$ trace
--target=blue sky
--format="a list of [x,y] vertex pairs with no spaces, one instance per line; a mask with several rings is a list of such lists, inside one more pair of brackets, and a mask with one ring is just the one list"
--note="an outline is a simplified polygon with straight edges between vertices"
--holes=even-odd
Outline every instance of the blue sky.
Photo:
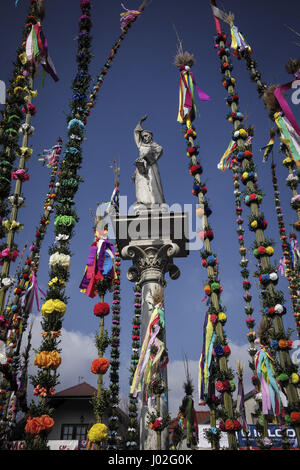
[[[84,180],[76,196],[76,209],[80,218],[71,246],[73,252],[70,281],[66,293],[70,298],[64,322],[64,329],[92,336],[99,326],[92,312],[95,301],[80,293],[79,287],[93,235],[90,209],[95,211],[98,202],[109,200],[113,185],[113,175],[110,164],[115,159],[121,162],[120,193],[128,197],[129,205],[135,201],[135,189],[131,182],[137,150],[133,137],[133,128],[144,114],[149,115],[145,126],[153,131],[155,140],[165,148],[159,166],[167,204],[195,204],[196,200],[192,193],[193,180],[188,171],[185,141],[177,118],[178,106],[179,72],[172,64],[177,50],[176,28],[185,50],[195,55],[194,75],[198,86],[212,98],[210,102],[196,102],[200,115],[194,122],[198,134],[199,155],[204,171],[202,177],[207,186],[207,195],[213,212],[209,220],[215,235],[212,246],[220,261],[220,277],[223,288],[222,300],[227,309],[228,320],[224,330],[231,341],[241,347],[247,343],[239,249],[236,232],[232,174],[218,171],[217,165],[231,138],[232,126],[225,119],[228,109],[225,103],[226,91],[222,85],[218,58],[213,45],[215,26],[208,1],[153,0],[129,32],[117,54],[88,120],[83,148],[83,163],[80,174]],[[24,224],[24,230],[15,237],[21,250],[27,240],[30,244],[41,214],[50,172],[40,164],[37,154],[55,144],[59,135],[66,142],[66,118],[72,93],[70,86],[76,71],[76,36],[78,32],[79,0],[45,0],[46,16],[43,24],[49,47],[60,81],[55,84],[48,75],[43,89],[41,85],[42,71],[35,83],[39,95],[34,103],[39,110],[32,122],[36,132],[30,142],[35,151],[28,165],[31,180],[23,185],[27,208],[19,210],[19,221]],[[253,49],[265,82],[281,84],[291,80],[284,67],[290,57],[298,57],[297,37],[287,26],[299,31],[300,5],[290,0],[284,2],[254,0],[250,3],[233,0],[220,3],[219,7],[235,13],[236,24],[246,36]],[[171,361],[182,361],[184,354],[192,361],[199,361],[202,345],[202,328],[206,307],[202,301],[206,270],[202,268],[199,252],[192,250],[188,258],[175,261],[182,273],[177,281],[170,280],[166,289],[166,312],[167,344]],[[280,259],[281,249],[274,206],[270,163],[263,164],[260,148],[267,144],[271,122],[243,63],[234,59],[233,75],[237,81],[237,90],[240,96],[240,109],[256,130],[253,148],[259,176],[258,183],[265,194],[262,209],[269,223],[266,235],[276,240],[274,261]],[[93,60],[90,73],[97,77],[120,33],[119,18],[121,10],[121,1],[102,2],[94,0],[92,9],[93,25]],[[13,0],[2,0],[0,10],[2,19],[0,33],[1,47],[0,80],[9,80],[29,1],[20,0],[16,9]],[[121,346],[125,359],[130,357],[131,322],[133,315],[133,286],[125,277],[131,262],[122,262]],[[295,215],[289,204],[291,193],[285,182],[286,170],[281,164],[282,156],[275,153],[280,194],[286,226],[295,222]],[[44,241],[38,277],[40,289],[45,290],[48,282],[48,247],[53,241],[53,218]],[[286,280],[282,279],[278,287],[284,291],[288,312],[284,319],[286,328],[294,326]],[[253,280],[251,289],[256,320],[260,317],[256,288]],[[255,238],[245,225],[245,244],[249,250]],[[134,0],[124,3],[127,8],[136,9],[140,3]],[[289,101],[296,117],[300,122],[300,109]],[[249,253],[250,267],[252,272],[256,262]],[[74,372],[74,384],[81,374]],[[86,374],[85,381],[92,381],[91,374]],[[244,207],[244,218],[251,213]],[[110,329],[110,322],[108,318],[105,325]],[[198,379],[193,376],[195,387]]]

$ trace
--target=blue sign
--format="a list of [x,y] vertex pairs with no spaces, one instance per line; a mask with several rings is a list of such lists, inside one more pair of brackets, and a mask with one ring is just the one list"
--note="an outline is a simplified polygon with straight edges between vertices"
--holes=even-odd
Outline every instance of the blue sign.
[[[268,425],[268,436],[270,440],[271,440],[273,444],[273,448],[282,448],[282,439],[280,426],[270,424],[272,425]],[[248,437],[248,445],[252,447],[258,447],[256,439],[259,435],[255,425],[248,425],[249,430]],[[287,431],[287,435],[290,441],[291,447],[297,447],[297,442],[296,433],[294,429],[288,426]],[[246,434],[243,430],[238,433],[238,442],[241,447],[245,447],[247,445]]]

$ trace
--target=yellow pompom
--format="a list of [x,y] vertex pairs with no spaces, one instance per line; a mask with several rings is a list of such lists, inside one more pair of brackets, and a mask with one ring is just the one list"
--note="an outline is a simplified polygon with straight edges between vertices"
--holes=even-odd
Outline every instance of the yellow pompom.
[[272,246],[268,246],[266,249],[266,253],[270,256],[274,254],[274,250]]
[[218,320],[223,323],[226,322],[227,318],[226,314],[223,312],[219,312],[218,316]]
[[96,423],[96,424],[92,426],[92,427],[88,432],[88,438],[90,442],[100,442],[106,439],[108,435],[108,429],[106,425],[102,423]]
[[62,317],[66,311],[66,307],[65,303],[58,299],[49,299],[42,305],[41,312],[42,315],[45,316],[52,314],[54,312],[58,312]]
[[295,384],[299,383],[299,375],[296,373],[292,373],[291,378],[293,384]]

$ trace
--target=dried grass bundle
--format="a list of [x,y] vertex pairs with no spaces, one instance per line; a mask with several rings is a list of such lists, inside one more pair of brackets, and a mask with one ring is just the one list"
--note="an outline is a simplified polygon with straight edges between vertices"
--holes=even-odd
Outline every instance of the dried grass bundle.
[[257,331],[257,335],[260,340],[261,344],[268,344],[269,338],[269,321],[266,317],[262,317]]
[[157,304],[165,302],[164,301],[164,296],[163,291],[158,288],[156,288],[155,287],[154,292],[152,292],[153,305],[157,305]]
[[187,52],[178,51],[177,55],[175,57],[174,61],[174,65],[178,68],[182,66],[187,66],[191,67],[194,65],[195,61],[194,55],[193,55],[186,51]]
[[243,364],[240,360],[236,360],[236,368],[237,374],[239,379],[242,380],[243,376],[244,365]]
[[253,125],[249,125],[246,130],[247,130],[248,135],[253,137],[255,132],[255,129]]
[[280,112],[281,110],[280,106],[274,94],[275,89],[279,86],[277,85],[272,85],[268,88],[267,88],[263,95],[263,100],[266,107],[270,111],[269,115],[272,120],[274,119],[274,115],[276,112]]
[[300,69],[300,58],[298,59],[290,58],[289,62],[285,66],[286,71],[290,74],[293,75]]

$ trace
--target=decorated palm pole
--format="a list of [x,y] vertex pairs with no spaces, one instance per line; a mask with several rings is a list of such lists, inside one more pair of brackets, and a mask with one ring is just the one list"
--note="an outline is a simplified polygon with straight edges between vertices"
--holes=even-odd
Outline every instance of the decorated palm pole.
[[145,9],[147,6],[147,2],[145,0],[137,10],[130,10],[126,8],[122,5],[124,11],[120,14],[120,26],[122,33],[115,42],[112,47],[111,52],[106,61],[100,73],[96,78],[95,84],[93,86],[90,92],[89,99],[87,103],[86,116],[89,116],[91,111],[95,104],[100,90],[103,84],[108,72],[112,65],[114,59],[120,48],[122,43],[129,31],[131,27]]
[[[17,49],[17,56],[14,64],[15,67],[10,80],[10,85],[7,91],[7,97],[0,124],[0,144],[2,148],[0,152],[0,214],[1,220],[9,215],[11,209],[9,196],[11,189],[11,172],[16,160],[17,155],[21,155],[19,143],[19,133],[32,135],[33,127],[24,122],[22,123],[24,116],[23,108],[25,109],[27,103],[30,84],[30,78],[31,74],[26,69],[24,61],[24,57],[27,39],[33,25],[44,19],[44,10],[42,1],[31,0],[28,13],[26,17],[26,24],[23,33],[22,42],[21,46]],[[4,226],[0,225],[0,238],[4,238],[7,234]]]
[[276,166],[273,160],[271,166],[272,176],[272,180],[274,192],[274,201],[276,208],[279,232],[283,256],[282,256],[278,270],[283,276],[287,277],[290,294],[298,336],[300,333],[300,327],[299,318],[300,314],[298,298],[299,282],[299,273],[297,269],[297,262],[299,250],[297,246],[297,238],[295,233],[291,233],[288,240],[285,226],[279,194],[279,187],[276,172]]
[[292,89],[294,83],[299,77],[300,63],[300,59],[291,59],[285,68],[288,73],[294,76],[294,80],[283,85],[268,85],[261,80],[261,73],[257,68],[257,63],[253,57],[253,51],[237,28],[234,24],[234,15],[228,15],[217,8],[216,1],[211,0],[211,3],[217,27],[221,32],[220,19],[229,25],[231,29],[231,46],[233,50],[233,54],[239,58],[245,60],[247,68],[250,72],[250,78],[256,84],[259,97],[263,97],[264,104],[269,111],[269,116],[272,121],[276,123],[282,144],[282,150],[285,155],[283,164],[288,170],[288,174],[286,181],[292,192],[291,205],[297,215],[297,219],[293,225],[296,231],[300,231],[300,197],[297,191],[299,180],[298,175],[294,173],[295,165],[299,168],[300,162],[300,129],[290,108],[283,94]]
[[[33,88],[34,78],[38,70],[38,65],[41,64],[46,72],[50,74],[56,82],[58,79],[53,64],[49,56],[47,41],[44,35],[39,15],[43,17],[43,2],[38,2],[38,6],[36,10],[36,16],[31,16],[30,31],[26,40],[24,50],[20,56],[20,59],[24,67],[23,76],[26,77],[28,84],[22,90],[25,103],[22,111],[25,117],[25,122],[20,128],[21,133],[23,134],[21,147],[18,150],[19,160],[19,164],[17,169],[11,173],[11,178],[16,181],[11,207],[10,217],[6,220],[2,220],[2,225],[7,232],[7,239],[5,248],[1,253],[1,279],[7,278],[10,273],[10,269],[11,261],[14,261],[19,254],[16,248],[15,241],[15,233],[23,227],[17,220],[19,209],[22,205],[22,189],[23,183],[29,180],[30,176],[26,167],[26,163],[30,158],[33,152],[29,146],[29,138],[33,133],[33,129],[31,125],[31,118],[38,112],[32,102],[33,98],[37,96],[37,92]],[[1,285],[0,292],[0,312],[3,312],[5,303],[6,289]]]
[[[254,256],[256,256],[259,262],[259,275],[265,276],[264,282],[261,282],[263,299],[264,313],[266,317],[270,320],[273,330],[272,335],[281,345],[278,352],[279,359],[279,363],[276,369],[277,377],[281,387],[285,390],[288,398],[288,414],[295,412],[298,413],[299,405],[299,401],[297,389],[293,381],[293,377],[296,367],[292,364],[289,352],[290,344],[283,325],[282,316],[286,311],[283,302],[283,297],[282,293],[276,290],[271,274],[276,271],[269,261],[274,252],[271,241],[266,238],[264,234],[265,227],[262,224],[264,218],[259,209],[262,198],[261,192],[257,186],[257,174],[255,166],[252,159],[252,154],[246,154],[246,150],[245,142],[249,136],[247,131],[242,127],[242,121],[238,107],[239,98],[235,89],[235,80],[231,75],[231,71],[233,67],[229,57],[230,51],[226,44],[226,35],[217,29],[217,35],[215,39],[215,43],[219,57],[221,61],[221,73],[224,74],[224,85],[228,92],[227,104],[231,107],[231,116],[234,127],[233,139],[237,144],[236,156],[240,164],[241,180],[247,190],[245,196],[245,203],[250,206],[251,214],[252,219],[257,221],[257,227],[255,231]],[[274,405],[274,414],[280,414],[280,401]],[[300,430],[298,424],[294,423],[298,441],[300,436]],[[220,23],[215,15],[216,22],[220,27]],[[213,0],[211,5],[216,5]],[[263,412],[266,413],[266,407]]]
[[[208,218],[211,213],[206,197],[206,189],[201,182],[202,167],[197,158],[198,152],[195,142],[196,132],[191,122],[196,118],[196,108],[193,93],[193,87],[197,88],[200,99],[209,100],[208,96],[198,88],[190,69],[194,62],[193,56],[187,52],[183,53],[182,47],[175,58],[175,65],[180,71],[180,99],[178,121],[185,126],[185,137],[187,144],[187,154],[190,159],[190,172],[194,180],[193,193],[198,200],[197,216],[203,217],[203,227],[204,247],[201,252],[202,264],[207,269],[208,279],[204,289],[208,299],[209,307],[207,314],[207,325],[204,349],[200,362],[200,374],[201,378],[200,391],[200,398],[205,399],[208,404],[213,397],[208,397],[208,388],[209,382],[214,380],[218,391],[223,395],[224,411],[220,427],[228,433],[228,439],[229,449],[237,449],[237,442],[235,433],[237,423],[235,419],[233,407],[232,392],[235,388],[232,371],[228,367],[228,356],[230,352],[223,326],[226,321],[226,315],[220,299],[222,287],[218,278],[217,259],[211,249],[211,242],[213,238],[213,232],[208,222]],[[216,368],[214,377],[209,377],[212,358],[212,347],[216,358]],[[212,410],[211,432],[215,433],[216,423],[213,405]],[[214,448],[217,444],[213,438]]]
[[[130,374],[129,383],[131,388],[139,360],[140,354],[140,336],[142,305],[142,288],[136,283],[134,290],[134,314],[132,322],[132,337],[131,335],[132,347]],[[139,438],[140,432],[138,420],[138,395],[134,396],[130,392],[129,397],[129,426],[127,436],[126,449],[131,450],[135,450],[139,449]]]
[[[79,20],[78,53],[77,59],[78,65],[77,73],[73,83],[74,96],[70,106],[70,115],[68,119],[68,140],[58,182],[58,190],[56,198],[55,242],[50,249],[49,265],[50,269],[50,278],[45,303],[41,306],[42,322],[42,341],[35,358],[35,364],[39,370],[31,379],[34,388],[41,387],[45,389],[45,393],[40,397],[37,406],[33,402],[29,407],[27,417],[25,445],[25,449],[47,449],[47,434],[54,424],[49,407],[49,396],[56,385],[58,377],[57,370],[61,362],[59,339],[61,332],[63,317],[66,311],[66,298],[64,292],[69,276],[71,254],[69,245],[72,238],[75,224],[78,219],[74,207],[74,198],[81,180],[77,172],[81,165],[82,159],[82,145],[85,128],[85,110],[90,79],[89,73],[89,65],[91,58],[90,48],[91,44],[90,35],[91,26],[90,9],[90,1],[81,0],[81,14]],[[81,98],[76,100],[79,91]],[[42,425],[38,427],[43,415]]]
[[99,317],[99,333],[96,335],[95,342],[97,348],[98,356],[92,363],[90,368],[91,372],[97,375],[97,391],[92,400],[96,422],[91,428],[88,433],[89,445],[89,449],[93,449],[100,450],[102,443],[108,438],[108,428],[103,422],[103,414],[110,405],[110,394],[108,389],[104,388],[103,378],[110,366],[110,362],[104,355],[110,341],[107,330],[105,327],[105,318],[110,312],[110,307],[108,303],[104,301],[105,295],[112,288],[115,277],[114,254],[114,249],[113,245],[108,239],[108,232],[107,219],[105,214],[97,214],[95,222],[95,240],[91,246],[84,275],[79,287],[85,294],[91,298],[98,296],[100,301],[96,303],[93,310],[95,317]]
[[[1,337],[1,343],[4,349],[4,356],[1,362],[1,369],[4,376],[4,379],[1,385],[2,390],[7,390],[6,394],[1,396],[1,404],[2,408],[1,413],[3,417],[7,417],[7,410],[12,396],[16,396],[18,392],[18,384],[20,352],[22,340],[33,305],[35,298],[39,309],[39,290],[37,282],[37,275],[39,267],[39,255],[42,244],[50,219],[51,214],[54,208],[55,197],[57,190],[56,181],[59,165],[59,161],[61,150],[61,138],[52,149],[48,150],[43,159],[51,169],[51,174],[49,184],[49,188],[44,203],[44,211],[35,235],[35,238],[30,247],[31,251],[18,275],[18,282],[14,290],[14,296],[11,302],[8,303],[2,320]],[[15,408],[18,409],[18,400]]]

